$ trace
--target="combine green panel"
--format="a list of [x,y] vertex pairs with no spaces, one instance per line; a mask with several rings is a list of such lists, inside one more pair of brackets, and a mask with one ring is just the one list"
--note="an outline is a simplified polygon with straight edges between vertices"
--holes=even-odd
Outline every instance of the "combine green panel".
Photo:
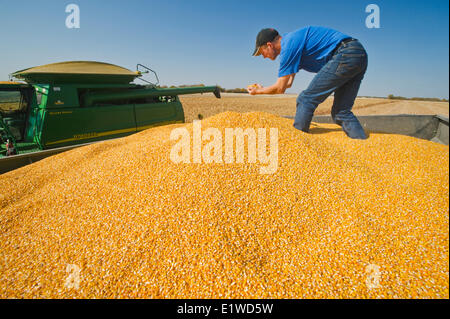
[[48,99],[46,103],[46,108],[54,108],[75,107],[79,107],[78,89],[76,85],[70,85],[64,84],[66,85],[53,85],[49,87],[50,93]]
[[91,108],[79,108],[52,110],[44,110],[44,121],[45,125],[42,129],[40,136],[40,141],[44,149],[64,146],[95,141],[124,136],[136,132],[135,118],[134,113],[134,105],[119,105],[115,106],[106,106]]
[[166,103],[138,104],[135,105],[136,118],[137,128],[138,131],[146,129],[153,126],[166,124],[173,123],[180,123],[184,122],[184,115],[181,103],[177,100],[172,102]]

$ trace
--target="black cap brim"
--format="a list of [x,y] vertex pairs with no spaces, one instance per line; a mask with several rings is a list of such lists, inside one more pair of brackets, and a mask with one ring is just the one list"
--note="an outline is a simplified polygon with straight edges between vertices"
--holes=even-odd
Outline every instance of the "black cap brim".
[[261,47],[261,46],[257,47],[256,47],[252,55],[253,56],[257,56],[261,55],[261,52],[259,52]]

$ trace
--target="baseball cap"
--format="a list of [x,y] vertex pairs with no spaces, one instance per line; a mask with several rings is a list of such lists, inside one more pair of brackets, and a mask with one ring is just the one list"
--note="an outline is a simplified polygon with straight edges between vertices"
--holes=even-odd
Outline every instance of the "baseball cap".
[[256,42],[255,49],[252,55],[254,56],[258,56],[262,53],[259,52],[260,47],[268,42],[271,42],[279,35],[278,31],[272,28],[266,28],[261,30],[258,34],[256,38]]

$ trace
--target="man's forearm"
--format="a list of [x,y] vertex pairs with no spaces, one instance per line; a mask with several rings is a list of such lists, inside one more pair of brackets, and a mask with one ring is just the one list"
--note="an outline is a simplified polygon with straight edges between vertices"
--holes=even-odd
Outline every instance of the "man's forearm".
[[256,91],[256,94],[283,94],[285,91],[285,89],[281,88],[277,85],[272,85],[272,86],[260,88]]

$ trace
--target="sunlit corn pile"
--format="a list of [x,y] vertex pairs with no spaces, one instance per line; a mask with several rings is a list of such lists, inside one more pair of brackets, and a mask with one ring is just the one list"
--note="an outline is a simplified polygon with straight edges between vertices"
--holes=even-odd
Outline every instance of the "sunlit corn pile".
[[273,174],[259,174],[260,163],[248,164],[176,164],[170,161],[170,150],[177,141],[169,140],[170,132],[177,127],[186,127],[192,135],[192,123],[153,128],[131,136],[71,150],[0,176],[0,298],[15,298],[449,298],[449,147],[406,136],[371,133],[368,140],[352,140],[336,125],[312,123],[311,135],[293,129],[292,121],[264,113],[240,113],[226,112],[201,121],[202,131],[211,126],[220,129],[223,135],[226,127],[278,128],[278,170]]

